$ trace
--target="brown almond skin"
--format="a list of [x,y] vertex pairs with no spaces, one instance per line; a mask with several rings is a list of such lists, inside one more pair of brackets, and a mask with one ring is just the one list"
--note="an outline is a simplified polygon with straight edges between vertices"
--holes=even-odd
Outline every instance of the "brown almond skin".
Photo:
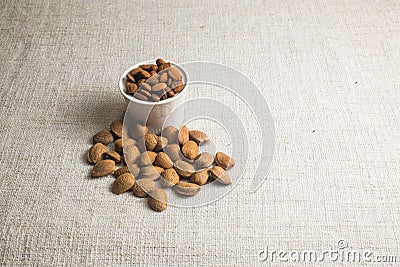
[[169,169],[167,169],[162,172],[161,175],[163,183],[164,186],[169,187],[170,187],[178,183],[179,181],[179,176],[175,170],[176,169],[171,168]]
[[102,160],[96,163],[91,172],[92,177],[100,177],[108,175],[114,172],[115,168],[116,168],[115,163],[113,160],[106,159],[108,160]]
[[163,173],[164,169],[161,167],[157,166],[153,166],[156,171],[157,171],[160,175],[162,171]]
[[230,157],[224,153],[222,152],[217,152],[215,157],[215,161],[217,165],[221,167],[225,170],[229,170],[230,169],[235,165],[235,161]]
[[174,187],[174,188],[179,194],[187,196],[193,196],[197,194],[200,190],[200,186],[196,184],[192,183],[184,182],[178,182]]
[[226,185],[228,185],[232,183],[231,179],[227,173],[222,167],[218,166],[214,166],[210,171],[211,177],[213,178],[220,183]]
[[210,170],[206,169],[199,171],[193,174],[192,175],[190,178],[190,182],[194,183],[201,186],[207,183],[210,174]]
[[180,146],[177,144],[171,144],[166,147],[165,147],[164,151],[170,158],[173,162],[175,162],[182,159],[181,154]]
[[118,163],[121,161],[121,157],[120,154],[115,151],[108,151],[103,154],[103,158],[106,159],[110,159],[116,162],[117,163]]
[[154,134],[146,134],[145,137],[145,142],[146,150],[149,151],[153,151],[156,146],[158,141],[158,137]]
[[128,167],[129,166],[125,166],[120,168],[116,170],[115,170],[114,174],[113,174],[115,178],[119,177],[122,174],[126,173],[130,173],[130,171]]
[[137,146],[133,145],[134,146],[129,146],[124,149],[124,156],[125,162],[129,165],[135,163],[140,156],[141,154]]
[[122,138],[122,134],[123,122],[119,120],[117,121],[115,121],[110,125],[111,131],[116,137],[121,138]]
[[167,86],[167,84],[165,83],[158,83],[154,85],[153,85],[151,90],[155,92],[158,92],[164,90]]
[[122,138],[118,139],[117,139],[114,144],[115,147],[115,151],[121,154],[123,153],[123,149]]
[[199,148],[196,142],[192,141],[189,141],[184,144],[182,148],[182,153],[186,158],[190,160],[194,160],[197,156],[199,151]]
[[101,144],[107,145],[113,142],[114,140],[114,138],[111,132],[107,130],[103,130],[97,133],[93,136],[93,142],[94,144],[99,143],[103,143]]
[[150,151],[146,151],[142,153],[139,159],[139,164],[142,166],[146,166],[150,165],[154,162],[157,155],[157,153]]
[[189,139],[196,142],[199,146],[203,145],[204,144],[208,141],[208,137],[204,132],[197,130],[192,130],[190,131],[189,132]]
[[170,67],[168,70],[168,76],[172,78],[170,79],[177,80],[181,80],[182,78],[180,71],[176,68],[174,67]]
[[162,83],[167,83],[168,81],[168,74],[166,73],[162,73],[164,74],[160,75],[159,81]]
[[190,177],[194,172],[195,174],[195,170],[194,168],[191,164],[186,162],[182,160],[179,160],[174,163],[174,167],[177,173],[183,177],[186,178],[190,178]]
[[92,147],[90,148],[89,149],[87,153],[86,158],[89,163],[93,164],[93,162],[90,157],[90,152]]
[[133,127],[133,136],[132,136],[136,141],[142,137],[146,134],[148,133],[148,129],[147,127],[143,125],[138,124]]
[[114,180],[114,182],[112,186],[112,191],[113,193],[118,195],[123,193],[127,191],[132,188],[132,187],[135,183],[135,179],[133,175],[129,173],[124,173]]
[[159,170],[154,167],[155,166],[149,165],[151,166],[142,167],[140,170],[140,172],[139,177],[143,179],[150,179],[155,180],[159,178],[160,176]]
[[197,169],[203,169],[208,167],[212,165],[214,161],[214,157],[209,153],[207,152],[203,152],[197,156],[195,160],[195,164]]
[[155,146],[154,151],[157,151],[158,152],[163,150],[168,144],[168,139],[164,137],[160,136],[158,136],[156,147]]
[[148,192],[152,190],[157,188],[157,186],[155,182],[151,179],[141,179],[136,181],[132,188],[133,193],[135,196],[143,198],[148,196]]
[[179,131],[178,136],[178,141],[180,145],[182,145],[186,144],[189,140],[189,130],[186,126],[182,126]]
[[164,189],[157,188],[152,190],[148,193],[149,195],[148,202],[150,207],[154,210],[158,212],[161,212],[167,208],[167,195]]
[[103,159],[103,154],[108,151],[108,150],[107,146],[106,146],[101,143],[96,143],[96,144],[92,146],[92,147],[89,151],[89,156],[91,160],[91,162],[96,164],[98,162]]
[[156,165],[165,169],[168,169],[173,167],[173,163],[172,161],[167,154],[163,152],[159,152],[156,158],[155,163]]
[[156,60],[156,65],[159,66],[164,64],[167,63],[164,59],[160,58]]
[[171,144],[177,144],[178,142],[177,137],[178,139],[178,136],[179,130],[173,126],[168,126],[163,129],[162,133],[161,137],[162,136],[168,139],[168,143]]

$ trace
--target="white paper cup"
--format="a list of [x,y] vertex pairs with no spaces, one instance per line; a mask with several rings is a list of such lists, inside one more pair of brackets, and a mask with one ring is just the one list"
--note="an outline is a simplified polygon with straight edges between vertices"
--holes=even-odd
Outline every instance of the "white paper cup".
[[[184,102],[187,89],[187,73],[174,62],[170,62],[172,67],[173,66],[180,70],[182,77],[182,82],[186,85],[184,89],[175,96],[158,102],[141,101],[133,96],[127,94],[125,90],[126,75],[133,69],[145,64],[154,64],[156,60],[148,61],[139,63],[128,68],[121,76],[119,80],[119,89],[128,104],[124,122],[132,123],[133,124],[137,122],[147,125],[150,133],[159,134],[163,127],[170,125],[180,128],[184,122],[184,117],[183,110],[180,112],[171,112],[177,107]],[[168,125],[163,124],[168,120]]]

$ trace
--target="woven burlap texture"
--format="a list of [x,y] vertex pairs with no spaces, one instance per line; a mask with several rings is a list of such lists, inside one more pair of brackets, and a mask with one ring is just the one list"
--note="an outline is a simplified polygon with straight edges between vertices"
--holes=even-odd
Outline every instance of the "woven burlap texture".
[[[345,240],[350,248],[371,250],[379,254],[400,254],[399,192],[400,152],[400,79],[400,7],[398,1],[206,1],[44,1],[30,0],[17,2],[6,0],[0,4],[1,73],[0,87],[0,264],[28,266],[96,266],[125,265],[176,266],[265,266],[270,263],[258,260],[258,251],[267,247],[278,250],[320,250],[335,247],[339,240]],[[163,213],[151,212],[144,199],[135,198],[130,194],[115,196],[109,191],[113,178],[89,179],[90,166],[85,162],[85,153],[91,144],[91,136],[124,114],[124,101],[117,89],[118,76],[130,65],[161,56],[176,62],[207,61],[223,63],[241,71],[259,86],[271,109],[276,127],[275,157],[267,180],[254,195],[248,191],[256,160],[250,160],[250,170],[230,194],[214,203],[198,208],[169,208]],[[209,132],[208,124],[198,126]],[[235,99],[227,98],[226,103],[233,103]],[[255,140],[258,132],[251,130]],[[247,115],[243,109],[239,115]]]

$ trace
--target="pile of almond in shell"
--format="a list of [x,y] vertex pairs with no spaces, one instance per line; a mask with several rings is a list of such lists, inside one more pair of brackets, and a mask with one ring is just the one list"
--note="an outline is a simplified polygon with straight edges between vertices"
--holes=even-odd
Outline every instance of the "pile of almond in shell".
[[[208,141],[208,136],[200,130],[189,130],[185,125],[178,129],[172,126],[165,127],[160,135],[150,134],[147,127],[142,125],[136,125],[132,138],[122,137],[123,127],[123,121],[116,121],[111,124],[110,129],[102,130],[93,136],[93,145],[87,153],[87,159],[89,163],[95,164],[91,172],[92,177],[100,177],[113,174],[115,178],[112,187],[112,192],[118,195],[131,190],[136,197],[148,197],[149,206],[154,210],[159,212],[165,210],[167,206],[167,195],[164,188],[171,188],[183,196],[192,196],[198,193],[202,185],[214,181],[227,185],[231,184],[231,180],[226,171],[235,165],[234,159],[220,151],[214,156],[207,152],[199,153],[199,147]],[[116,164],[120,164],[118,170]],[[114,150],[109,149],[114,146]]]
[[184,89],[185,85],[182,81],[182,76],[180,70],[169,63],[160,58],[156,60],[156,64],[145,64],[133,69],[126,75],[125,90],[126,93],[140,100],[145,101],[156,102],[173,97],[180,93]]

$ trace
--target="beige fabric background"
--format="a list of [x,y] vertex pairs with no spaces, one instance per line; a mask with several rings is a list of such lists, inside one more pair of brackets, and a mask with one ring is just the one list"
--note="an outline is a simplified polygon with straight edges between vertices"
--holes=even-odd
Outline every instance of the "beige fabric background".
[[[400,227],[399,218],[400,130],[400,7],[398,1],[236,1],[132,1],[7,1],[1,1],[0,30],[0,73],[0,265],[34,266],[99,266],[122,265],[177,266],[266,266],[270,263],[258,261],[257,251],[264,248],[288,250],[324,249],[335,248],[338,240],[345,239],[351,249],[368,249],[378,254],[397,255],[400,262]],[[261,89],[271,108],[276,126],[276,152],[269,178],[254,195],[247,192],[252,176],[251,170],[229,195],[215,203],[195,209],[171,208],[160,214],[150,211],[144,201],[127,194],[117,198],[108,191],[113,178],[88,179],[90,168],[84,161],[84,154],[89,145],[92,134],[108,126],[110,122],[124,114],[123,100],[116,87],[117,78],[129,65],[161,56],[179,62],[203,60],[226,64],[248,75]]]

